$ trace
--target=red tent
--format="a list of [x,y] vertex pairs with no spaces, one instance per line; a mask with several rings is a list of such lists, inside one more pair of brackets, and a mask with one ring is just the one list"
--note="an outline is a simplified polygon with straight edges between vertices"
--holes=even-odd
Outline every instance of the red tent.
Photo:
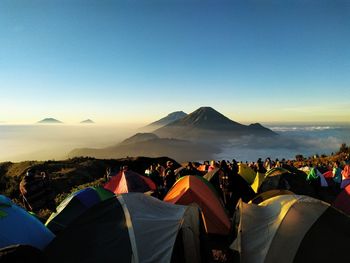
[[347,185],[342,192],[340,192],[335,200],[332,205],[336,208],[340,210],[349,215],[350,215],[350,185]]
[[328,171],[324,173],[323,172],[323,176],[327,179],[334,177],[333,176],[333,175],[332,171]]
[[132,171],[120,171],[117,175],[113,176],[112,177],[110,181],[104,185],[104,188],[109,190],[115,193],[115,194],[119,194],[131,192],[142,192],[155,191],[156,189],[156,185],[151,179]]

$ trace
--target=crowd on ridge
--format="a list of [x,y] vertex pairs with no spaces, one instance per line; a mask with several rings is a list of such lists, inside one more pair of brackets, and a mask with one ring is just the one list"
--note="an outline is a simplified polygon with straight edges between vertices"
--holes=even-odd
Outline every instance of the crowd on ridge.
[[[293,167],[303,171],[308,175],[306,179],[314,188],[325,187],[332,187],[333,190],[338,193],[350,183],[350,176],[349,155],[343,155],[341,160],[321,162],[314,163],[312,159],[300,161],[280,159],[271,160],[271,158],[267,158],[263,161],[260,157],[256,162],[238,162],[234,159],[231,161],[204,161],[203,163],[195,162],[189,162],[182,166],[176,169],[172,161],[167,161],[165,167],[160,164],[155,163],[149,166],[144,172],[144,176],[148,177],[156,184],[157,188],[153,196],[162,199],[175,183],[179,179],[183,176],[188,175],[202,176],[211,171],[217,172],[219,176],[219,187],[216,189],[222,198],[227,209],[231,215],[236,204],[239,198],[250,200],[255,194],[247,185],[239,174],[239,165],[243,164],[251,169],[256,173],[264,174],[271,169],[276,167],[283,168]],[[43,208],[47,208],[55,212],[54,194],[50,184],[50,179],[45,172],[29,169],[20,184],[20,192],[24,207],[29,211],[36,212]],[[130,168],[126,164],[113,172],[111,168],[107,168],[104,178],[108,181],[119,172],[126,171]],[[325,180],[324,174],[328,172],[328,180]]]

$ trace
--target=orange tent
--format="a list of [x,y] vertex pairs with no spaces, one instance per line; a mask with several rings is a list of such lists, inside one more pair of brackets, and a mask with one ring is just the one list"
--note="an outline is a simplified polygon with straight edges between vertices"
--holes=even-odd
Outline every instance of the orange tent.
[[211,188],[204,182],[202,178],[195,176],[186,176],[178,180],[175,184],[170,190],[165,197],[164,200],[166,202],[183,205],[188,205],[194,203],[198,205],[201,209],[204,216],[204,219],[208,233],[213,234],[228,235],[231,228],[231,224],[229,219],[221,203]]

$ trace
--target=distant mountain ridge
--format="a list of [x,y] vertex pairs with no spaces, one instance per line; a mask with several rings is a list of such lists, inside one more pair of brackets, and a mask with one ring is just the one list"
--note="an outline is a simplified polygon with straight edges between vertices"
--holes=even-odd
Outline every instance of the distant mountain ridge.
[[48,124],[61,123],[64,123],[54,118],[45,118],[41,120],[36,123]]
[[181,111],[175,111],[160,119],[156,121],[151,123],[145,127],[143,128],[150,129],[154,129],[159,128],[163,126],[167,125],[175,121],[187,116],[187,115],[185,112]]
[[215,138],[222,139],[234,138],[245,135],[262,136],[272,136],[277,134],[258,123],[252,124],[248,126],[239,123],[231,120],[211,107],[201,107],[185,117],[168,124],[154,131],[154,133],[160,137],[174,138],[199,139]]
[[[182,118],[177,119],[155,130],[151,133],[138,133],[126,139],[117,145],[105,148],[98,149],[86,148],[73,150],[69,153],[69,157],[80,156],[89,156],[99,158],[118,158],[126,156],[168,156],[180,161],[213,159],[214,155],[221,151],[221,146],[226,144],[227,140],[240,138],[241,136],[264,137],[271,137],[277,134],[258,123],[251,124],[247,126],[231,120],[222,114],[210,107],[202,107],[189,114],[179,114]],[[161,123],[162,119],[153,123]]]

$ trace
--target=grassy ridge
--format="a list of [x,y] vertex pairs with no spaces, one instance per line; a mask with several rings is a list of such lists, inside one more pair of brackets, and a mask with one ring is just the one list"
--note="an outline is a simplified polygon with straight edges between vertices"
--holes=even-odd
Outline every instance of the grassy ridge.
[[[52,188],[55,194],[55,200],[57,205],[66,197],[71,193],[89,186],[95,186],[104,184],[104,176],[107,168],[110,168],[116,172],[124,165],[128,165],[130,169],[142,174],[153,163],[157,163],[164,165],[169,160],[173,161],[178,167],[179,165],[175,161],[167,157],[153,158],[142,157],[118,159],[98,159],[87,157],[80,157],[61,161],[28,161],[16,163],[8,162],[0,163],[0,194],[4,195],[9,197],[17,203],[21,205],[19,189],[19,183],[25,174],[27,169],[30,168],[39,173],[44,172],[49,176]],[[38,215],[45,218],[52,212],[45,210]]]

